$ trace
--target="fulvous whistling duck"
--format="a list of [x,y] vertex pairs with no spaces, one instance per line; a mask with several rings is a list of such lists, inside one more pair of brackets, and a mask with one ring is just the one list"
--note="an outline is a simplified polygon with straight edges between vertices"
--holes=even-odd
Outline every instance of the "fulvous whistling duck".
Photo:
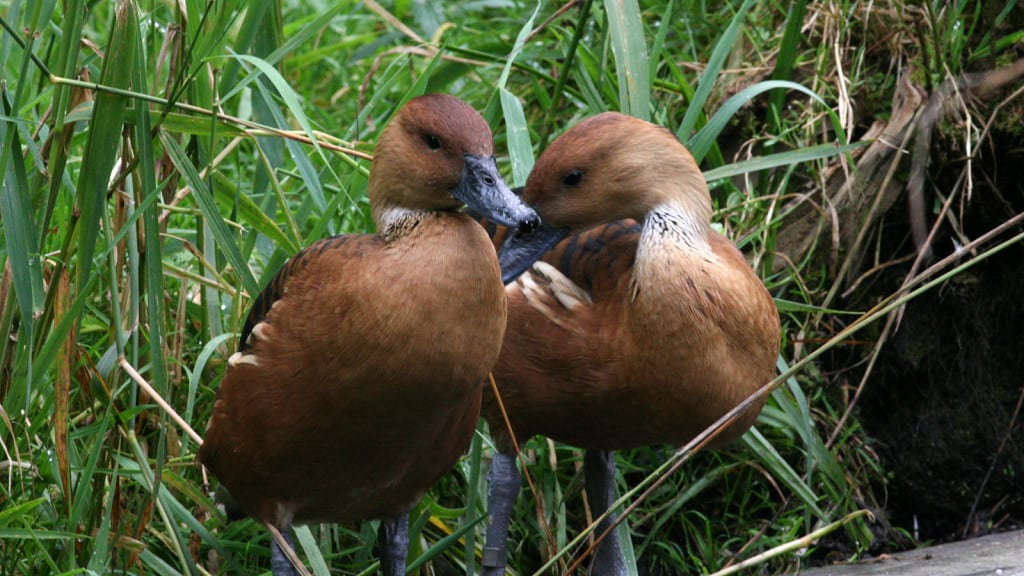
[[[524,442],[536,433],[585,449],[584,470],[588,498],[595,515],[602,514],[614,499],[615,465],[610,451],[653,444],[684,444],[773,378],[780,344],[780,320],[772,298],[734,245],[708,225],[712,210],[708,186],[690,153],[667,129],[618,113],[605,113],[580,122],[559,138],[539,157],[521,197],[538,211],[545,224],[531,233],[508,239],[500,254],[503,270],[516,269],[515,258],[527,258],[519,271],[533,262],[530,251],[544,250],[569,233],[577,234],[562,240],[505,290],[509,296],[509,322],[501,353],[493,374],[517,441]],[[490,387],[485,387],[482,412],[498,447],[489,476],[489,523],[484,557],[485,575],[504,575],[507,525],[521,483],[515,462],[516,449]],[[620,547],[613,531],[598,549],[592,564],[592,574],[625,574]],[[752,424],[764,403],[745,412],[716,439],[718,446],[738,437]],[[614,516],[598,526],[598,534],[610,525]]]
[[[507,304],[495,249],[480,224],[457,210],[465,204],[508,226],[530,228],[538,223],[537,215],[510,191],[497,171],[490,128],[477,111],[455,97],[435,94],[412,99],[396,113],[378,139],[367,192],[378,233],[343,235],[316,242],[289,260],[257,299],[243,327],[238,352],[230,357],[198,459],[217,476],[236,506],[274,531],[287,535],[291,524],[358,521],[381,518],[381,561],[384,574],[404,574],[409,510],[428,487],[451,468],[470,443],[479,414],[482,383],[497,359],[506,323]],[[275,536],[271,547],[274,574],[290,574],[293,568]]]

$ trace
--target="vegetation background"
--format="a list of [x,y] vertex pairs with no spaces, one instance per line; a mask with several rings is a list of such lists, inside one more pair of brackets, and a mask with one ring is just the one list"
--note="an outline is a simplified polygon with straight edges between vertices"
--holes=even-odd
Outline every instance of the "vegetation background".
[[[365,193],[369,154],[380,128],[405,99],[426,91],[451,92],[481,109],[494,128],[508,182],[520,186],[544,145],[580,118],[605,110],[621,110],[668,127],[691,147],[713,185],[717,225],[743,249],[780,304],[785,342],[776,389],[756,428],[729,450],[709,453],[654,447],[619,454],[624,503],[637,505],[621,528],[631,535],[630,561],[641,574],[672,574],[741,569],[766,573],[1019,525],[1024,516],[1024,441],[1020,419],[1021,254],[1024,14],[1016,0],[726,1],[585,0],[561,4],[490,0],[453,3],[430,1],[211,0],[207,2],[4,0],[0,20],[0,217],[2,224],[0,295],[0,574],[249,574],[268,569],[268,535],[250,520],[229,523],[211,501],[209,480],[195,464],[196,442],[181,423],[203,431],[220,377],[252,297],[290,254],[325,235],[371,230]],[[579,451],[536,438],[526,447],[535,493],[521,497],[513,524],[510,572],[564,572],[587,545]],[[478,564],[491,444],[482,426],[469,454],[413,511],[411,563],[430,574],[469,573]],[[371,525],[309,527],[298,532],[301,553],[316,575],[373,573],[375,529]]]

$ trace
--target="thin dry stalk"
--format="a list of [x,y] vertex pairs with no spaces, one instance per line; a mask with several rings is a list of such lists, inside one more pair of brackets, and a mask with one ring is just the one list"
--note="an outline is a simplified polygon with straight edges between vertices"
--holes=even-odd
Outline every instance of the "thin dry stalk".
[[275,525],[268,522],[265,526],[280,549],[298,572],[300,576],[312,576],[308,570],[298,557],[295,551]]
[[[64,339],[59,348],[56,363],[53,398],[54,404],[53,424],[54,428],[54,440],[60,478],[63,490],[66,512],[72,509],[72,486],[70,476],[70,462],[68,450],[68,425],[70,409],[70,392],[75,355],[75,331],[74,327]],[[57,293],[54,303],[54,318],[61,319],[67,314],[70,307],[70,281],[67,275],[62,275],[56,287]]]
[[124,356],[118,357],[118,363],[138,386],[143,389],[160,408],[185,431],[194,442],[200,447],[203,443],[203,439],[180,415],[135,369],[127,360]]
[[748,567],[755,566],[777,556],[811,546],[817,540],[841,527],[855,519],[864,516],[874,517],[869,510],[858,510],[847,515],[841,519],[795,540],[790,541],[715,573],[710,576],[727,576]]

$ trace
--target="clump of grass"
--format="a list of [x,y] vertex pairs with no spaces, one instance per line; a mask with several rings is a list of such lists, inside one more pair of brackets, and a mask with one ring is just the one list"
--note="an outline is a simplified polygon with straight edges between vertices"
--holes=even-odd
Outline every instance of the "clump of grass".
[[[658,574],[718,570],[843,520],[850,556],[870,545],[870,528],[857,512],[866,481],[881,475],[867,440],[807,361],[850,334],[843,331],[819,346],[826,325],[851,323],[825,299],[835,272],[828,245],[799,253],[780,249],[778,231],[792,215],[790,197],[811,194],[853,162],[862,128],[854,101],[888,102],[896,76],[856,34],[918,54],[934,84],[982,60],[1001,57],[1021,36],[985,24],[1005,21],[1013,1],[996,13],[966,4],[911,7],[886,2],[876,14],[842,1],[833,12],[799,1],[787,10],[746,0],[708,9],[701,3],[587,2],[561,9],[494,3],[337,3],[327,7],[306,0],[152,4],[13,1],[2,14],[0,159],[3,244],[0,248],[0,399],[5,480],[0,490],[0,573],[136,571],[161,574],[258,571],[268,565],[268,536],[251,521],[229,523],[209,498],[209,482],[195,464],[196,443],[137,384],[143,378],[190,427],[202,431],[227,357],[252,297],[291,253],[324,235],[369,230],[366,159],[379,129],[403,100],[425,91],[450,91],[483,110],[507,155],[509,181],[522,184],[539,149],[577,119],[606,110],[622,110],[667,126],[694,150],[714,187],[719,226],[742,247],[779,301],[786,341],[779,368],[803,367],[780,379],[755,430],[730,450],[696,456],[655,447],[622,452],[620,492],[664,482],[640,501],[634,491],[623,502],[637,506],[620,529],[634,542],[634,560]],[[522,574],[578,547],[572,543],[591,521],[580,497],[579,451],[534,438],[526,450],[541,502],[521,497],[513,526],[511,568]],[[486,509],[484,470],[492,449],[483,426],[468,455],[413,511],[411,563],[444,561],[471,572],[479,555],[479,522]],[[297,532],[302,554],[316,574],[372,571],[373,527],[324,526]],[[897,25],[894,36],[872,36],[875,22],[901,22],[915,10],[927,18],[916,49]],[[771,560],[770,570],[784,570],[796,561],[790,553]],[[896,297],[906,299],[919,284],[909,283]],[[981,44],[967,42],[985,28]],[[689,461],[669,475],[667,465]]]

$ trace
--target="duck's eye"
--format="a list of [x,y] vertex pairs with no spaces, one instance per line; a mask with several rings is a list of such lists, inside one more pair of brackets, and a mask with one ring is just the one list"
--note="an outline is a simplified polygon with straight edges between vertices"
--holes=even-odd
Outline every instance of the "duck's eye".
[[563,180],[563,186],[575,186],[580,183],[582,177],[582,173],[579,169],[575,169],[566,174]]
[[435,150],[440,149],[442,146],[440,139],[436,136],[432,134],[427,134],[423,136],[426,143],[430,149]]

